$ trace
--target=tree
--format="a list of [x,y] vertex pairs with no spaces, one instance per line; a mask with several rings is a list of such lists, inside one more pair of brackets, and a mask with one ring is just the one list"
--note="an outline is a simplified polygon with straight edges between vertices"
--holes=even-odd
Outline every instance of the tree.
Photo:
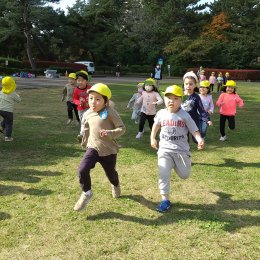
[[37,37],[37,34],[40,33],[35,26],[45,12],[42,11],[47,10],[43,8],[45,4],[59,2],[59,0],[7,0],[4,5],[5,9],[1,18],[1,22],[5,24],[5,27],[1,26],[0,34],[2,41],[11,39],[15,35],[20,35],[21,33],[24,35],[25,39],[26,52],[30,63],[32,68],[35,69],[35,65],[33,59],[32,49],[33,43],[33,38]]

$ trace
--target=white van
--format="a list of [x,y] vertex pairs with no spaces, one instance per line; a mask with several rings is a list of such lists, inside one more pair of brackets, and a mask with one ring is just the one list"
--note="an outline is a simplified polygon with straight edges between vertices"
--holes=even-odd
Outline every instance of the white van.
[[95,70],[94,62],[90,61],[78,61],[73,63],[82,64],[88,67],[87,68],[87,69],[90,74],[94,74]]

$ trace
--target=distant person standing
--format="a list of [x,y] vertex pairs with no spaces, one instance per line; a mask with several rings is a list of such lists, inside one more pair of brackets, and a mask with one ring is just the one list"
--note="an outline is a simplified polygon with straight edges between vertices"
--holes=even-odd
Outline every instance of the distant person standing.
[[116,68],[116,77],[120,77],[121,71],[121,67],[120,63],[117,63]]
[[162,73],[161,66],[158,64],[157,64],[154,70],[153,77],[156,81],[156,85],[158,90],[159,90],[159,81],[162,80]]
[[223,86],[225,86],[227,81],[230,80],[230,76],[229,72],[226,72],[223,78]]
[[213,92],[214,88],[214,86],[216,82],[215,72],[212,72],[210,78],[209,76],[210,87],[210,91]]

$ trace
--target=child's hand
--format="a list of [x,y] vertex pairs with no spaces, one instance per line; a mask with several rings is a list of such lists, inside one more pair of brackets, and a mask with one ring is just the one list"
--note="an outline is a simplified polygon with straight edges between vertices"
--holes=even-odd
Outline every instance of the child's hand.
[[209,121],[207,122],[209,126],[213,126],[213,125],[212,121]]
[[108,135],[109,134],[109,130],[102,129],[99,131],[100,137],[104,137]]
[[151,147],[157,150],[158,150],[157,144],[157,140],[154,138],[152,139],[151,140]]
[[202,140],[198,142],[197,150],[198,149],[199,150],[203,150],[205,146],[204,141],[205,140]]

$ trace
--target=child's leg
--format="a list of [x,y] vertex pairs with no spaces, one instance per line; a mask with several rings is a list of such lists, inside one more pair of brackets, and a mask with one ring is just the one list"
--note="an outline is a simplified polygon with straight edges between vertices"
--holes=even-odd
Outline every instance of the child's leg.
[[73,119],[73,115],[72,111],[73,111],[72,103],[69,101],[65,102],[67,103],[67,108],[68,118],[72,120]]
[[175,153],[171,156],[173,156],[175,167],[174,165],[174,169],[180,178],[185,179],[186,179],[190,176],[191,166],[191,160],[190,156],[189,156],[185,154],[179,154]]
[[199,130],[202,138],[204,139],[206,137],[206,133],[208,125],[207,122],[203,121],[204,120],[200,120],[200,125]]
[[151,130],[154,123],[154,119],[155,115],[147,115],[148,123],[149,123],[149,127]]
[[169,153],[161,149],[161,150],[158,151],[158,165],[159,177],[158,182],[159,186],[159,190],[162,197],[162,199],[166,199],[169,200],[170,186],[170,178],[171,170],[173,167],[173,161]]
[[89,148],[86,152],[82,159],[78,168],[79,181],[83,191],[86,192],[90,190],[91,190],[91,185],[90,170],[94,168],[99,156],[98,157],[98,152],[94,149]]
[[227,120],[228,118],[228,125],[231,130],[234,130],[235,128],[235,116],[228,116]]
[[108,179],[109,179],[110,183],[117,187],[119,185],[119,181],[118,174],[115,168],[116,166],[116,161],[117,155],[115,154],[110,154],[112,155],[101,157],[99,157],[99,162],[102,166]]
[[78,122],[80,122],[79,113],[78,115],[77,105],[73,103],[72,104],[72,105],[76,118]]
[[227,117],[224,115],[220,114],[220,132],[222,137],[226,136],[225,135],[225,124]]
[[2,112],[1,116],[2,115],[4,119],[1,124],[3,129],[5,130],[5,137],[11,138],[10,137],[12,136],[13,124],[13,112],[2,111]]
[[142,112],[141,111],[139,126],[139,132],[143,132],[146,118],[146,114]]

